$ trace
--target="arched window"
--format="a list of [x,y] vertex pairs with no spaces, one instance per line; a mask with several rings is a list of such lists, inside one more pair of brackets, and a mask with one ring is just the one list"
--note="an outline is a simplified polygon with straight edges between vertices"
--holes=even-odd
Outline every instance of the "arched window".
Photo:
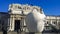
[[23,7],[23,10],[26,10],[26,7]]
[[18,8],[18,9],[22,9],[19,5]]
[[27,7],[27,10],[30,10],[30,7]]
[[52,23],[56,25],[57,25],[57,21],[55,20],[53,20]]

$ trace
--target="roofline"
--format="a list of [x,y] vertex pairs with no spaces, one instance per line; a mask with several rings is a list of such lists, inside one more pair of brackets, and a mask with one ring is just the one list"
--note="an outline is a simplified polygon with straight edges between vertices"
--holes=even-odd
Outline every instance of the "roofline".
[[[45,15],[47,16],[51,16],[60,17],[60,15]],[[0,12],[0,14],[8,14],[8,12]]]

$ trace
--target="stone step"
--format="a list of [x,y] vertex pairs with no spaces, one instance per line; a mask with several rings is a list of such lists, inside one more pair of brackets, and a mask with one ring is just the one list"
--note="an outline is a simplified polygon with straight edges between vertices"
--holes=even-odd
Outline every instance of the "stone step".
[[0,32],[0,34],[3,34],[3,32]]

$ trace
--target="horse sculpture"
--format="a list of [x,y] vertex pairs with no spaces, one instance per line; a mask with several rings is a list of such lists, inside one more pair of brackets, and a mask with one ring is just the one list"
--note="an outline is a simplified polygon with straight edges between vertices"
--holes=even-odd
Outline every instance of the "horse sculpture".
[[36,10],[38,9],[33,9],[33,11],[28,14],[25,19],[26,24],[29,31],[30,32],[42,32],[44,30],[45,18],[46,17],[44,13],[40,13],[40,12]]

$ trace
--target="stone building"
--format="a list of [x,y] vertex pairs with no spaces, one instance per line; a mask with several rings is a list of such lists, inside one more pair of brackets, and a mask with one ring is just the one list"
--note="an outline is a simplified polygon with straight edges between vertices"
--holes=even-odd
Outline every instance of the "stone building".
[[[8,31],[16,31],[18,28],[19,31],[23,31],[28,32],[28,29],[26,28],[25,19],[26,15],[34,9],[32,8],[36,8],[39,12],[40,10],[40,13],[44,13],[43,12],[41,8],[37,6],[33,6],[26,4],[27,5],[17,4],[10,4],[9,7],[8,12],[0,12],[0,32],[2,29],[3,28]],[[43,30],[52,30],[52,29],[49,24],[52,23],[50,24],[55,24],[57,27],[56,28],[60,29],[59,24],[60,26],[60,16],[47,15],[46,16],[47,21],[46,19],[45,29]]]
[[60,16],[50,15],[46,15],[46,19],[45,30],[49,31],[47,30],[53,30],[53,28],[51,26],[51,25],[48,24],[53,24],[54,26],[53,27],[57,29],[58,30],[60,30]]

